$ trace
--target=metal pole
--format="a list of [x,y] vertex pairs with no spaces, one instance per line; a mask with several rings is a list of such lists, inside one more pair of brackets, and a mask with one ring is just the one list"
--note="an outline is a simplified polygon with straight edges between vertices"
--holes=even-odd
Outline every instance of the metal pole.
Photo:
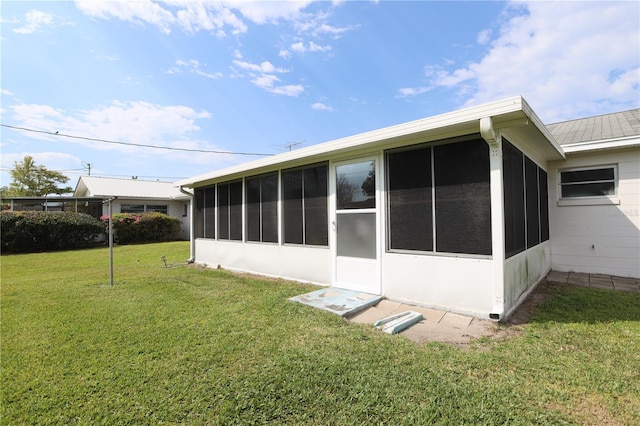
[[109,226],[109,244],[110,266],[110,286],[114,286],[113,269],[113,234],[112,211],[112,199],[108,199],[109,222],[108,220]]

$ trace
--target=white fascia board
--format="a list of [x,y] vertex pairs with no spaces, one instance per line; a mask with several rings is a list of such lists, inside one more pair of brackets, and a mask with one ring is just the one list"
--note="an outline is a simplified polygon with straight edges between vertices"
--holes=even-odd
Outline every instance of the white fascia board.
[[626,148],[637,146],[640,146],[640,136],[632,136],[621,138],[583,142],[563,146],[564,151],[568,154],[578,153],[603,150]]
[[545,138],[550,142],[553,147],[563,159],[566,159],[566,151],[557,141],[543,123],[534,111],[524,99],[522,99],[523,109],[525,113],[529,118],[536,128],[538,128]]
[[[203,183],[217,180],[221,178],[236,176],[249,171],[263,169],[307,159],[313,159],[333,154],[356,149],[363,149],[394,140],[411,140],[412,136],[435,131],[439,129],[450,130],[468,128],[479,133],[479,122],[482,117],[493,117],[496,128],[500,128],[501,123],[510,123],[518,119],[529,118],[552,143],[559,146],[521,96],[515,97],[408,122],[339,139],[249,162],[175,182],[177,187],[195,187]],[[564,156],[561,147],[558,151]]]

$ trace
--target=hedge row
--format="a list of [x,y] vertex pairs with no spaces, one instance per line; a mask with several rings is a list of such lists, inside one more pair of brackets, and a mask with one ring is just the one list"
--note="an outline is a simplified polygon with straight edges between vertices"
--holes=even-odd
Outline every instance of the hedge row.
[[[140,214],[128,213],[119,213],[113,215],[114,243],[120,244],[153,242],[170,241],[178,239],[180,230],[181,223],[180,219],[161,213],[144,213]],[[100,217],[103,222],[105,233],[108,233],[108,228],[109,216]]]
[[[99,220],[87,214],[71,212],[9,211],[1,211],[0,216],[0,245],[2,253],[21,253],[79,249],[96,245],[97,241],[104,240],[108,232],[108,216],[103,217]],[[113,215],[114,242],[118,244],[140,243],[169,241],[178,239],[181,225],[180,219],[160,213],[151,213],[135,214],[121,213]]]
[[17,253],[64,250],[84,248],[94,245],[98,237],[103,234],[103,228],[100,221],[89,215],[71,212],[49,212],[27,211],[22,212],[2,211],[0,215],[0,237],[2,252]]

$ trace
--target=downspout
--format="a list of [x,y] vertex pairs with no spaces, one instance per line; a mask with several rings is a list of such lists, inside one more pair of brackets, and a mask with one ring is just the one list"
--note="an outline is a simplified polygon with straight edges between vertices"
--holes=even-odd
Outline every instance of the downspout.
[[482,138],[486,141],[489,146],[490,156],[490,177],[492,240],[493,284],[493,307],[489,315],[490,319],[499,320],[503,318],[504,314],[505,279],[504,222],[503,181],[502,146],[500,133],[495,131],[491,117],[485,117],[480,120],[480,131]]
[[189,204],[189,212],[190,216],[189,221],[190,252],[190,258],[186,260],[188,264],[195,262],[195,255],[196,251],[195,244],[195,219],[194,210],[195,212],[194,203],[194,194],[187,191],[180,185],[178,188],[180,192],[188,196],[190,201]]

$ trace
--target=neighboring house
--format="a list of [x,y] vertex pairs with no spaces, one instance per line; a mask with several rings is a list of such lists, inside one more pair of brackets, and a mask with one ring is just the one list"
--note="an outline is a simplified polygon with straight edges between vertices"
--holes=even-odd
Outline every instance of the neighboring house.
[[[552,269],[607,273],[638,277],[638,224],[639,152],[637,111],[630,113],[636,124],[624,130],[629,138],[602,133],[593,144],[573,138],[558,143],[551,130],[564,135],[563,124],[546,127],[521,96],[348,137],[178,181],[177,186],[194,190],[191,260],[201,264],[384,295],[390,299],[496,320],[506,318]],[[587,214],[587,201],[608,203]],[[599,171],[582,173],[583,167]]]
[[562,147],[567,159],[548,163],[550,200],[550,236],[552,266],[553,270],[584,272],[625,276],[640,278],[640,109],[627,111],[547,125],[548,129]]
[[[133,213],[158,212],[179,218],[182,222],[180,236],[184,239],[189,239],[190,213],[190,196],[180,191],[172,182],[149,181],[136,179],[121,179],[86,176],[79,177],[74,193],[75,197],[89,198],[93,197],[107,200],[112,199],[112,213]],[[101,209],[92,212],[95,216],[108,215],[108,203],[101,203]]]

